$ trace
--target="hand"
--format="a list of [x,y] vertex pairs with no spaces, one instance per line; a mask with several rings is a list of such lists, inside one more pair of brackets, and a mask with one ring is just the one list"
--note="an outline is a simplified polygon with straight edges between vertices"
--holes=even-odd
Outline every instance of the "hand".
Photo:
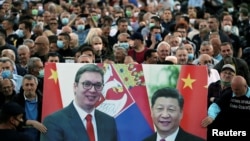
[[201,124],[203,128],[204,126],[204,128],[211,124],[214,120],[214,119],[210,117],[207,117],[201,121],[203,122]]
[[210,100],[210,102],[214,102],[215,98],[216,97],[211,97]]
[[31,123],[31,125],[42,133],[46,133],[47,132],[47,128],[41,123],[37,121],[33,120],[29,123]]
[[152,34],[150,39],[152,43],[152,44],[156,44],[157,40],[156,42],[155,34]]

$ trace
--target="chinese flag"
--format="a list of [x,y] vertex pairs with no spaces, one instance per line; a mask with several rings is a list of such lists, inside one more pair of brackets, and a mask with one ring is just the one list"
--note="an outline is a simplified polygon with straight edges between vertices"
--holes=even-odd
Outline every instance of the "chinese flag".
[[207,101],[207,80],[208,76],[207,69],[205,66],[201,66],[183,65],[181,68],[178,80],[177,88],[184,98],[184,107],[183,118],[181,122],[181,127],[185,129],[187,131],[202,138],[206,139],[206,128],[202,128],[201,126],[201,122],[204,117],[206,117],[207,113],[206,105]]
[[44,90],[43,101],[42,116],[42,120],[48,115],[63,108],[62,102],[59,85],[57,70],[56,65],[55,63],[46,63],[45,66],[44,84]]

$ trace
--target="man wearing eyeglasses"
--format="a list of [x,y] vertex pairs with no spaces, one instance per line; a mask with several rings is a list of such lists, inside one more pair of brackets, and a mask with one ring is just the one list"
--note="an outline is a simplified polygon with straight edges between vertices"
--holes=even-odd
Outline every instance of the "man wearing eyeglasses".
[[[94,108],[97,102],[98,102],[102,94],[103,84],[103,77],[104,73],[102,69],[97,66],[93,64],[86,64],[78,70],[75,76],[75,81],[73,86],[75,98],[74,99],[69,106],[45,118],[43,123],[47,127],[48,131],[47,133],[41,135],[41,141],[77,141],[81,140],[86,141],[117,141],[117,133],[116,124],[114,118]],[[91,122],[89,122],[88,117],[92,117]],[[92,123],[92,132],[89,130]]]

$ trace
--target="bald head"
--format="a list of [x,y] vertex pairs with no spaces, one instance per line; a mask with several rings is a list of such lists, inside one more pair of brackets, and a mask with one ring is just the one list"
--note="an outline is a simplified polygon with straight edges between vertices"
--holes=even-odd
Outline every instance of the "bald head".
[[38,36],[35,41],[35,43],[44,43],[44,45],[49,45],[49,42],[48,37],[44,36]]
[[236,76],[232,79],[231,85],[232,89],[232,90],[237,97],[239,97],[245,95],[247,92],[247,87],[248,89],[247,83],[244,77],[238,75]]
[[49,51],[49,42],[48,37],[44,36],[38,36],[35,41],[35,45],[36,51],[40,56],[46,55]]
[[212,61],[212,57],[210,55],[206,54],[201,54],[199,57],[199,64],[201,65],[205,65],[210,63],[211,65]]

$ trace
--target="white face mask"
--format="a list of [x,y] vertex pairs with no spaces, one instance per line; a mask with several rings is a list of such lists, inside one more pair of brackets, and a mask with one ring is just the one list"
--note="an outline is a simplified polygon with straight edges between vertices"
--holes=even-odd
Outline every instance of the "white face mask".
[[230,8],[228,8],[228,12],[230,13],[234,11],[234,8],[232,7]]
[[140,12],[134,12],[133,16],[136,17],[138,17],[139,13]]
[[176,51],[179,46],[174,46],[176,47],[171,47],[171,52],[175,54]]
[[192,24],[194,24],[196,19],[191,19],[189,20],[190,24],[194,25]]
[[225,25],[223,28],[224,31],[227,32],[231,32],[232,28],[233,27],[229,25]]
[[102,50],[102,45],[98,44],[99,45],[95,45],[93,46],[94,50],[98,51]]
[[242,17],[240,15],[239,17],[239,21],[242,21]]
[[181,8],[181,6],[179,5],[175,7],[177,8],[175,9],[180,10]]

